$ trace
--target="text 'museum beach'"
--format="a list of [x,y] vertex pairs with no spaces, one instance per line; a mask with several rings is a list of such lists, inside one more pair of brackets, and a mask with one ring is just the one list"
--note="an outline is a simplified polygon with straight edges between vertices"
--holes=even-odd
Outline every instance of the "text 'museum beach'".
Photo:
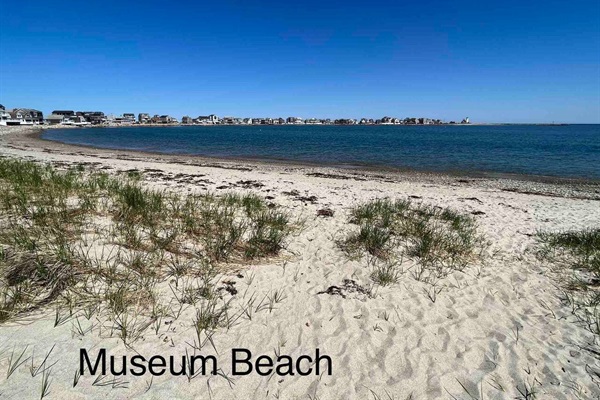
[[[600,397],[600,316],[597,311],[600,270],[600,166],[588,163],[598,154],[584,154],[562,171],[546,171],[545,177],[453,174],[322,166],[302,159],[278,163],[88,147],[42,139],[61,133],[27,127],[2,127],[0,134],[0,206],[2,210],[0,269],[0,398],[122,399],[126,398],[177,399],[587,399]],[[88,146],[99,131],[72,129],[67,135],[88,135]]]

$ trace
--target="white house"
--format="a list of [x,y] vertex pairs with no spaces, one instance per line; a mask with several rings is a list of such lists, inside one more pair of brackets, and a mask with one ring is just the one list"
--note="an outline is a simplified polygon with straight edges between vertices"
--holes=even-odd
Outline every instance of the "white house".
[[12,119],[11,118],[11,114],[4,110],[0,110],[0,125],[6,126],[7,124],[8,126],[8,120]]

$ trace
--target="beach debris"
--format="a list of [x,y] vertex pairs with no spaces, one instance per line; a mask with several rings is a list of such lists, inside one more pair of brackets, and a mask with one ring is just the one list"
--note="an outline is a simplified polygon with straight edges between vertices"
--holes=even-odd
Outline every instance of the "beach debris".
[[315,172],[316,173],[308,173],[305,175],[309,176],[325,178],[334,179],[339,179],[346,180],[351,179],[350,177],[343,175],[335,174],[331,174]]
[[334,211],[328,208],[324,208],[317,211],[317,216],[329,217],[333,217],[334,215]]
[[350,176],[338,174],[334,174],[324,173],[314,172],[316,173],[307,173],[306,175],[308,176],[324,178],[333,179],[348,180],[350,179],[358,181],[366,181],[366,179],[361,177],[355,176]]
[[241,186],[245,188],[260,188],[266,186],[262,183],[254,180],[239,180],[241,181],[237,181],[236,184]]
[[479,203],[480,204],[484,204],[482,203],[484,202],[479,199],[475,197],[470,197],[466,198],[459,198],[459,200],[464,200],[475,201]]
[[293,191],[286,191],[282,192],[282,194],[293,197],[295,199],[293,200],[301,201],[305,203],[309,203],[313,204],[317,203],[318,199],[316,196],[312,195],[301,195],[299,191],[295,190],[291,190]]
[[338,286],[334,285],[330,286],[325,290],[317,293],[317,294],[321,294],[338,295],[345,299],[348,293],[357,293],[367,295],[371,292],[366,288],[362,286],[355,281],[350,279],[344,279],[342,285]]
[[486,215],[486,213],[485,212],[476,210],[477,211],[472,211],[471,214],[474,215]]
[[233,280],[225,280],[227,281],[223,281],[223,286],[220,287],[216,290],[220,291],[224,291],[223,290],[227,292],[231,295],[233,296],[237,294],[239,292],[238,291],[235,287],[236,282]]
[[317,203],[318,198],[316,196],[312,195],[310,196],[305,196],[297,197],[296,200],[304,202],[309,202],[309,203],[313,204]]
[[170,163],[187,165],[191,166],[202,167],[217,168],[230,170],[247,171],[252,171],[253,169],[249,167],[235,166],[224,165],[215,163],[200,163],[186,162],[174,160]]
[[217,189],[224,189],[240,187],[247,189],[264,187],[264,184],[260,182],[252,180],[241,180],[234,183],[228,183],[217,187]]

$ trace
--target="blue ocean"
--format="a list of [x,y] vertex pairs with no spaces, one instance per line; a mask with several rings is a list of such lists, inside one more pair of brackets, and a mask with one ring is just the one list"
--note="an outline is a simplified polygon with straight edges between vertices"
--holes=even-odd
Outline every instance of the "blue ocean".
[[527,125],[407,126],[389,125],[367,126],[293,125],[273,126],[203,126],[137,127],[49,130],[44,132],[42,138],[66,143],[92,146],[102,148],[136,150],[161,153],[195,155],[211,157],[291,161],[345,167],[372,167],[421,171],[495,174],[518,174],[556,177],[600,179],[600,125],[569,125],[561,126]]

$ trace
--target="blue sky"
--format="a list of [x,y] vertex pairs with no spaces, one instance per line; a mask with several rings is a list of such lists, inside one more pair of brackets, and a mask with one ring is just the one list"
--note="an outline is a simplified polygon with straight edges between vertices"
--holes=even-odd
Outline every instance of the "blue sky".
[[427,1],[409,2],[353,1],[254,2],[230,1],[209,2],[149,1],[134,3],[103,1],[73,2],[32,0],[13,7],[3,1],[3,19],[0,23],[0,103],[8,107],[33,107],[48,113],[54,109],[99,110],[109,113],[137,112],[196,116],[200,115],[338,117],[424,116],[449,120],[468,116],[475,122],[567,122],[600,123],[600,1]]

